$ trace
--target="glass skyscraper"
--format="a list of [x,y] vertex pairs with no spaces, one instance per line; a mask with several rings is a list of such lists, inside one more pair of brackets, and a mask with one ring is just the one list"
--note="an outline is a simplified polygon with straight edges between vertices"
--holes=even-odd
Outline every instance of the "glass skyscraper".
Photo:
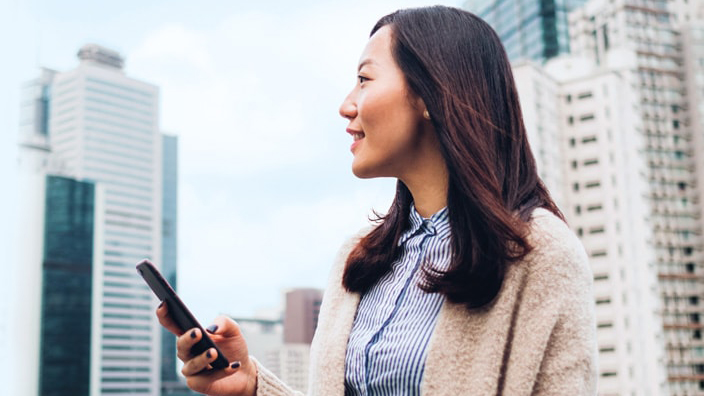
[[541,63],[560,54],[569,52],[569,38],[567,26],[567,14],[573,9],[582,4],[585,0],[470,0],[464,3],[464,8],[482,18],[495,29],[505,47],[509,58],[512,62],[528,59]]
[[89,395],[90,360],[92,272],[94,218],[94,184],[56,176],[48,176],[46,182],[46,199],[44,237],[45,241],[42,268],[41,324],[39,394],[44,396]]

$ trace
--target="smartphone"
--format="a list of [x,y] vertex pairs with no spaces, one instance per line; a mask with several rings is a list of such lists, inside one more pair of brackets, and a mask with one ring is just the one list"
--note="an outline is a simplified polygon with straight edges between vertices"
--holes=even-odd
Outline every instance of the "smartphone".
[[199,328],[203,336],[199,342],[193,345],[190,352],[194,356],[201,354],[211,347],[217,350],[217,359],[209,364],[214,369],[221,369],[229,366],[229,361],[217,347],[204,329],[198,322],[179,297],[171,286],[152,263],[148,260],[144,260],[136,266],[137,270],[158,298],[167,305],[169,315],[183,332],[193,328]]

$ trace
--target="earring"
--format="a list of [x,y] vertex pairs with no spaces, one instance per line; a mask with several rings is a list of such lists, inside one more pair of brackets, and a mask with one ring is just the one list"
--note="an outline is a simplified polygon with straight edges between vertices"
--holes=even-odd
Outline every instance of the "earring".
[[427,109],[423,111],[423,117],[428,120],[432,119],[431,118],[429,113]]

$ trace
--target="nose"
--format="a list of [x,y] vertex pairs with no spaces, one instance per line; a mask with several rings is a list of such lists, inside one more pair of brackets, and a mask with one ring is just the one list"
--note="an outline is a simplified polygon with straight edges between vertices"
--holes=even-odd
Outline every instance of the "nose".
[[354,98],[355,89],[353,89],[347,96],[343,101],[339,109],[339,114],[344,118],[350,120],[354,119],[357,115],[357,109],[356,102]]

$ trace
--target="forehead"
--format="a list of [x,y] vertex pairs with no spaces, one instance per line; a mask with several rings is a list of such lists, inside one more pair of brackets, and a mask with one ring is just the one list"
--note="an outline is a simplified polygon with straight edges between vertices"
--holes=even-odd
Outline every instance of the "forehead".
[[393,61],[391,52],[392,36],[392,29],[387,25],[379,29],[371,36],[360,57],[359,67],[369,64],[370,65],[383,65]]

